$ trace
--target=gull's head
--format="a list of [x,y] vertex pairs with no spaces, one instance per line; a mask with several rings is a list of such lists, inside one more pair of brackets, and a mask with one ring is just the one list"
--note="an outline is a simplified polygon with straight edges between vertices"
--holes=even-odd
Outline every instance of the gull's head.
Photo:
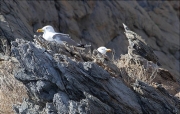
[[97,49],[99,53],[100,52],[103,56],[104,54],[105,56],[106,52],[111,52],[111,49],[106,49],[108,48],[101,46],[103,47],[100,47]]
[[55,32],[53,27],[49,25],[46,26],[45,26],[42,28],[37,30],[37,32]]

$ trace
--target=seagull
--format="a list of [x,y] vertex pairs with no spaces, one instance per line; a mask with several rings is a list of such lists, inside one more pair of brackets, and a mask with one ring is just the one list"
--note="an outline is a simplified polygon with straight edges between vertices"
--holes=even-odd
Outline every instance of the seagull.
[[159,65],[160,67],[160,63],[158,61],[158,57],[154,54],[153,49],[144,42],[141,40],[140,39],[141,36],[140,36],[134,32],[132,31],[123,23],[123,24],[125,31],[126,32],[124,32],[126,36],[128,39],[130,48],[136,49],[135,50],[136,52],[135,53],[143,57],[149,61],[155,62],[154,63]]
[[109,49],[106,49],[108,48],[102,46],[97,49],[99,53],[100,52],[102,55],[106,55],[106,52],[111,52],[113,50]]
[[37,30],[37,32],[43,32],[43,36],[42,36],[45,40],[50,41],[54,41],[60,44],[65,44],[63,43],[67,44],[66,43],[70,45],[76,46],[77,47],[81,47],[85,48],[86,47],[90,47],[90,45],[79,44],[77,43],[72,39],[71,38],[69,35],[69,34],[58,33],[56,32],[55,31],[53,27],[49,25],[46,25],[48,26],[44,26],[43,28]]

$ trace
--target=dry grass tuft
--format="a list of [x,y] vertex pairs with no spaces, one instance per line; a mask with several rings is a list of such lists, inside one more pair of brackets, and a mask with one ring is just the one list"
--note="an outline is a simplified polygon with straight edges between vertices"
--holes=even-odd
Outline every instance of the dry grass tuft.
[[120,68],[121,73],[124,81],[129,85],[135,81],[136,79],[146,83],[149,84],[151,84],[154,78],[157,76],[158,66],[150,61],[148,61],[142,58],[139,60],[130,59],[127,54],[121,57],[121,59],[114,61],[114,65],[115,63],[119,69]]
[[17,63],[13,63],[12,61],[0,61],[0,114],[14,114],[14,112],[12,108],[13,104],[20,104],[18,103],[22,102],[22,98],[28,97],[27,94],[27,92],[24,85],[20,82],[14,78],[13,73],[16,69],[17,71],[15,64],[17,65]]

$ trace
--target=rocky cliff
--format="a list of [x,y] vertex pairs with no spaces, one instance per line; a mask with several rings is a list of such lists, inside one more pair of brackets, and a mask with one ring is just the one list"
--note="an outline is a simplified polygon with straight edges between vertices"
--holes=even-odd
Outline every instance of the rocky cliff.
[[23,38],[28,40],[32,40],[32,36],[36,34],[36,30],[46,25],[51,25],[55,27],[57,31],[70,34],[74,40],[78,42],[80,41],[92,44],[94,49],[100,46],[106,46],[115,49],[116,53],[116,58],[119,58],[120,54],[124,54],[127,53],[127,47],[128,43],[125,37],[122,22],[128,25],[130,29],[136,32],[143,37],[146,41],[154,50],[159,58],[162,65],[176,75],[178,75],[179,71],[179,61],[180,57],[179,40],[179,1],[155,1],[155,2],[143,0],[143,1],[104,1],[79,1],[75,2],[71,1],[33,1],[1,0],[1,29],[8,38],[9,40],[13,40],[16,38]]
[[[11,48],[12,54],[19,62],[19,69],[14,74],[15,78],[22,82],[26,86],[29,93],[29,99],[24,99],[23,104],[14,105],[14,109],[16,113],[37,113],[50,114],[85,113],[90,114],[92,113],[97,114],[101,113],[108,114],[116,113],[114,114],[126,113],[130,114],[143,113],[160,113],[173,114],[180,113],[180,106],[178,96],[175,97],[173,92],[179,90],[179,81],[166,70],[158,67],[152,62],[150,62],[143,58],[139,59],[135,57],[132,59],[129,58],[129,53],[121,57],[119,61],[116,62],[101,56],[97,56],[92,53],[87,53],[84,51],[79,51],[73,47],[60,45],[55,42],[47,42],[40,37],[36,37],[33,42],[26,41],[18,39],[12,42]],[[172,84],[174,91],[169,90],[169,85],[165,83],[165,81],[174,84]]]
[[[0,27],[1,46],[0,50],[1,82],[1,93],[6,99],[5,89],[2,88],[4,84],[10,93],[14,92],[19,94],[12,99],[21,99],[17,96],[29,98],[23,100],[23,104],[14,106],[15,113],[31,113],[31,111],[45,113],[136,113],[179,113],[179,103],[178,99],[180,90],[179,85],[179,63],[180,57],[179,40],[179,10],[180,6],[178,1],[132,1],[55,1],[21,1],[1,0]],[[128,48],[128,42],[124,33],[123,22],[132,30],[141,36],[146,43],[152,47],[162,66],[157,70],[153,63],[148,65],[146,59],[142,64],[133,63],[127,59]],[[52,25],[56,31],[68,34],[76,41],[91,44],[92,48],[82,54],[76,51],[71,51],[71,47],[63,47],[56,44],[50,44],[45,41],[33,41],[34,37],[38,28],[41,28],[46,25]],[[106,60],[92,57],[91,52],[99,46],[105,46],[115,50],[115,60],[109,55],[110,59]],[[13,80],[8,83],[7,75]],[[5,114],[5,106],[1,112]],[[14,74],[16,79],[12,78]],[[17,82],[18,80],[24,83]],[[25,87],[28,89],[27,93]],[[148,66],[147,68],[142,66]]]

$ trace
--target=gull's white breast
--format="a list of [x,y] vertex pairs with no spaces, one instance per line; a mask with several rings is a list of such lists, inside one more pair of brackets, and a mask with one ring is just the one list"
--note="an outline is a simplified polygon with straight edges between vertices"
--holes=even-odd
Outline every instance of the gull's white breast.
[[54,40],[53,37],[56,33],[52,32],[46,32],[43,34],[43,38],[47,40],[48,41],[53,41]]

